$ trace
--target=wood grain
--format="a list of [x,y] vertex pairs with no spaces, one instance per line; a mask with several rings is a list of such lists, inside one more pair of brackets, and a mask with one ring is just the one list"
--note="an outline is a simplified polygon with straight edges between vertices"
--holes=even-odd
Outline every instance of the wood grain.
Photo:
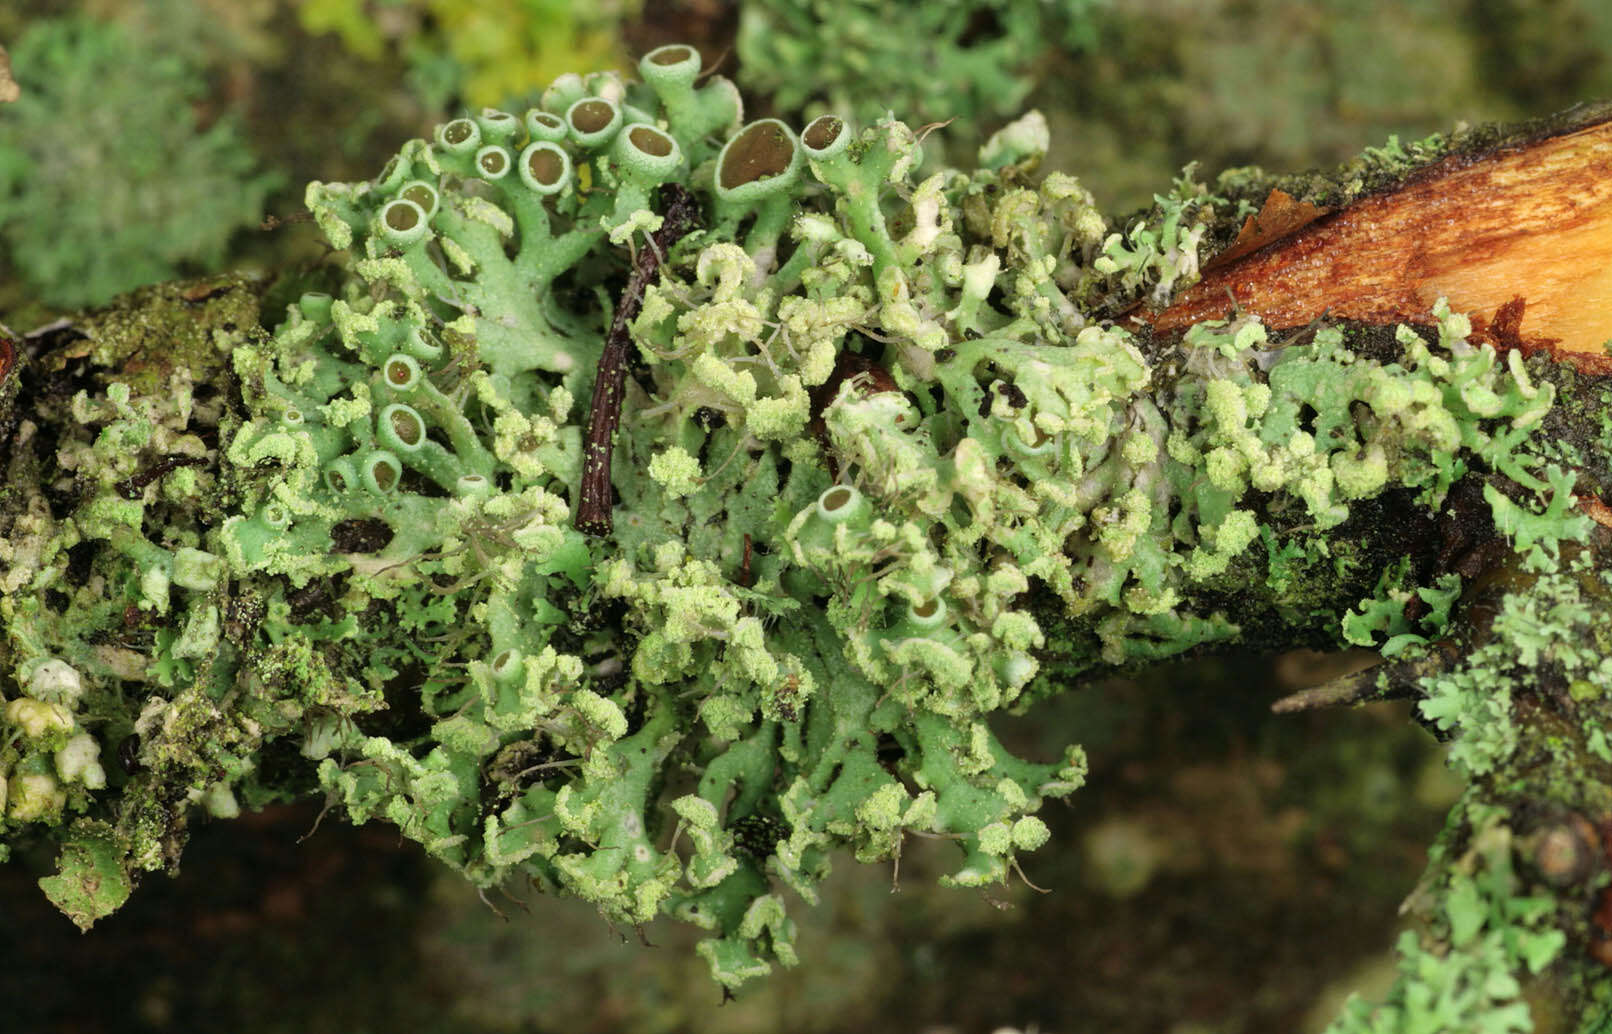
[[1323,315],[1378,323],[1432,321],[1430,310],[1437,297],[1447,297],[1452,309],[1473,315],[1476,331],[1501,345],[1549,351],[1588,371],[1612,374],[1612,361],[1601,347],[1612,338],[1612,120],[1568,133],[1503,148],[1485,155],[1452,157],[1417,174],[1392,192],[1368,197],[1231,261],[1208,264],[1204,277],[1161,312],[1134,315],[1160,332],[1178,331],[1202,320],[1227,316],[1234,308],[1259,315],[1273,328],[1299,327]]

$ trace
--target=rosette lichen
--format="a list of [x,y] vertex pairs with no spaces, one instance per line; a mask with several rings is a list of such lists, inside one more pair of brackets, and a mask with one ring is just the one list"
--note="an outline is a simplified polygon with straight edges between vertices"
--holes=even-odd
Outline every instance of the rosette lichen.
[[[270,333],[249,313],[193,323],[209,331],[176,355],[102,357],[99,366],[144,372],[137,383],[96,372],[59,415],[60,438],[34,441],[13,463],[58,471],[4,510],[5,830],[22,835],[75,817],[52,896],[86,924],[121,901],[134,874],[174,862],[188,800],[223,815],[314,786],[355,823],[382,818],[483,889],[516,876],[588,899],[620,924],[673,915],[711,931],[700,950],[726,987],[793,961],[793,899],[812,901],[837,849],[867,861],[897,858],[909,833],[955,840],[961,857],[946,882],[968,886],[1005,881],[1050,835],[1036,811],[1083,782],[1081,749],[1035,762],[1012,755],[990,723],[1077,674],[1169,657],[1281,623],[1302,639],[1423,644],[1447,619],[1453,586],[1408,569],[1385,579],[1370,535],[1330,536],[1388,492],[1436,509],[1469,470],[1492,472],[1515,490],[1490,500],[1500,525],[1548,558],[1585,526],[1566,510],[1575,480],[1531,445],[1557,389],[1439,305],[1434,328],[1382,334],[1326,323],[1279,341],[1253,316],[1203,323],[1172,339],[1103,316],[1190,283],[1219,200],[1183,181],[1152,218],[1113,232],[1072,176],[1035,174],[1048,131],[1030,114],[984,146],[978,169],[917,175],[921,139],[900,120],[744,121],[737,92],[683,45],[646,54],[640,80],[564,76],[524,115],[484,109],[405,145],[372,182],[310,185],[306,202],[341,259],[330,293],[303,292]],[[271,742],[311,766],[302,783],[264,762]],[[112,866],[108,897],[84,892],[72,876]],[[607,521],[583,515],[591,462],[598,480]],[[658,234],[685,198],[703,210],[676,234]],[[1403,602],[1418,592],[1436,607],[1410,625]],[[204,373],[232,391],[196,394]]]

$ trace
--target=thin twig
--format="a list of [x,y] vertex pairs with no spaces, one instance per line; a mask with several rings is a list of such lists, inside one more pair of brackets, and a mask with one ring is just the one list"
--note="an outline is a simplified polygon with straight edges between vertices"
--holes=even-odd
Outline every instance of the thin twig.
[[1441,673],[1453,665],[1455,659],[1447,644],[1440,644],[1425,654],[1384,662],[1337,677],[1319,685],[1293,693],[1274,702],[1270,708],[1274,713],[1287,714],[1339,706],[1349,706],[1371,702],[1420,698],[1423,694],[1419,680],[1426,675]]
[[115,486],[120,495],[127,500],[137,499],[146,486],[176,469],[186,466],[206,466],[207,459],[179,454],[169,454],[152,466],[145,469],[120,482]]
[[698,206],[692,194],[681,186],[669,185],[662,189],[667,201],[661,227],[650,238],[650,246],[637,251],[632,272],[618,304],[599,362],[592,396],[580,493],[575,522],[577,529],[588,535],[607,536],[613,528],[611,470],[614,432],[619,424],[631,341],[628,325],[639,314],[646,288],[657,280],[663,259],[677,241],[698,224]]

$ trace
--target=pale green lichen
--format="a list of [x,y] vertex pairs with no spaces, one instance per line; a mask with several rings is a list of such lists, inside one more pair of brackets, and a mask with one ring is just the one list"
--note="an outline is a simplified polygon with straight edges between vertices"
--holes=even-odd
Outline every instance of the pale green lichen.
[[[985,148],[982,168],[915,177],[919,137],[901,122],[742,125],[735,91],[719,78],[696,85],[699,63],[665,47],[644,58],[644,84],[608,75],[558,80],[525,118],[487,111],[408,144],[373,183],[311,185],[307,200],[330,243],[351,252],[337,296],[304,294],[269,335],[232,320],[197,362],[229,363],[241,407],[198,397],[182,364],[138,390],[117,382],[75,396],[54,458],[84,497],[63,517],[35,489],[5,529],[6,831],[81,815],[117,817],[63,853],[63,879],[118,855],[125,876],[164,865],[181,797],[223,816],[285,793],[257,767],[263,743],[285,738],[313,765],[318,787],[355,822],[384,819],[482,888],[516,877],[583,897],[623,924],[672,914],[711,931],[699,950],[728,987],[796,959],[788,908],[814,898],[837,849],[866,861],[897,859],[909,834],[952,839],[962,853],[949,885],[1002,882],[1051,837],[1036,811],[1085,780],[1080,748],[1040,763],[1015,758],[992,733],[991,716],[1050,689],[1049,661],[1066,673],[1158,660],[1243,634],[1230,609],[1238,585],[1291,586],[1314,564],[1347,569],[1322,535],[1389,490],[1436,508],[1469,470],[1504,475],[1517,493],[1490,501],[1499,528],[1546,564],[1585,530],[1567,511],[1574,478],[1525,449],[1555,395],[1440,304],[1433,335],[1401,328],[1396,356],[1355,349],[1341,326],[1280,346],[1254,318],[1200,324],[1179,341],[1138,336],[1080,299],[1165,298],[1195,275],[1208,197],[1184,179],[1157,220],[1112,235],[1071,176],[1031,177],[1047,135],[1038,117],[1020,119]],[[706,201],[707,221],[664,254],[630,331],[636,356],[614,449],[612,535],[592,539],[574,528],[592,383],[633,254],[649,246],[656,178]],[[1459,585],[1395,572],[1349,617],[1323,599],[1272,605],[1284,621],[1396,652],[1440,633]],[[1474,727],[1482,702],[1455,672],[1429,687],[1428,718]],[[615,139],[649,126],[678,162],[630,162]],[[1462,731],[1469,769],[1503,755],[1505,746]],[[139,771],[105,762],[131,738]]]
[[[1515,699],[1523,690],[1549,680],[1578,685],[1580,695],[1600,696],[1612,693],[1612,664],[1602,656],[1586,633],[1595,622],[1599,603],[1595,584],[1584,585],[1585,578],[1601,582],[1598,592],[1606,592],[1606,576],[1583,571],[1560,570],[1543,574],[1522,593],[1508,594],[1493,619],[1492,640],[1474,650],[1447,671],[1424,677],[1420,683],[1427,696],[1418,704],[1421,714],[1443,731],[1457,734],[1450,750],[1450,762],[1470,776],[1484,776],[1508,760],[1516,748],[1518,733],[1510,713]],[[1586,716],[1588,732],[1594,732],[1594,720]]]
[[1527,1034],[1535,1029],[1522,981],[1545,970],[1567,945],[1564,933],[1547,922],[1556,906],[1551,897],[1524,895],[1524,882],[1513,863],[1511,835],[1499,810],[1473,803],[1458,806],[1473,828],[1472,841],[1451,875],[1435,877],[1435,885],[1423,888],[1423,905],[1432,915],[1431,928],[1423,935],[1407,930],[1399,938],[1398,982],[1383,1003],[1374,1006],[1354,997],[1327,1034],[1411,1034],[1423,1031],[1470,1031],[1479,1034]]

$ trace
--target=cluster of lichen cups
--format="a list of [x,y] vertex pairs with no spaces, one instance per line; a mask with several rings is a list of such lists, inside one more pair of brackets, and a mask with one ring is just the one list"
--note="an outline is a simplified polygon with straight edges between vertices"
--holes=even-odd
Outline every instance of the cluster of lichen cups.
[[[887,232],[880,198],[916,160],[916,140],[899,122],[879,127],[854,158],[852,127],[829,116],[798,136],[776,119],[740,124],[737,96],[720,78],[697,86],[698,54],[667,46],[641,62],[648,95],[611,75],[560,79],[524,117],[493,111],[445,123],[430,141],[411,141],[372,184],[310,186],[307,200],[331,242],[356,252],[355,280],[340,298],[310,293],[293,306],[270,346],[235,352],[253,415],[229,445],[249,511],[228,521],[222,537],[234,568],[304,582],[341,573],[353,607],[372,599],[400,608],[437,586],[486,637],[468,656],[467,690],[423,688],[439,747],[423,759],[344,720],[314,722],[302,750],[320,763],[320,780],[356,821],[381,813],[481,884],[521,867],[599,903],[610,916],[638,923],[669,907],[718,934],[703,948],[720,980],[734,984],[765,969],[767,957],[790,961],[789,924],[756,859],[736,851],[734,825],[755,818],[756,792],[777,765],[800,771],[767,871],[810,898],[835,842],[853,842],[869,858],[898,851],[903,826],[945,828],[968,849],[958,882],[1000,880],[1014,855],[1046,839],[1034,812],[1042,795],[1068,792],[1078,780],[1078,753],[1054,765],[1022,765],[994,744],[974,703],[937,704],[947,717],[910,746],[931,759],[916,798],[879,770],[869,732],[815,759],[774,739],[782,722],[822,752],[822,732],[849,719],[864,725],[879,696],[837,656],[820,617],[770,637],[711,558],[746,539],[782,541],[793,512],[822,514],[881,550],[898,525],[869,521],[861,489],[832,483],[808,436],[807,388],[828,380],[838,345],[867,305],[858,286],[838,300],[832,277],[864,273],[837,260],[864,238],[884,281],[900,294],[899,251]],[[640,343],[669,332],[695,347],[661,365],[666,387],[660,421],[629,415],[622,446],[648,462],[650,478],[617,486],[659,495],[621,504],[614,550],[569,527],[580,469],[580,407],[603,344],[603,325],[557,302],[560,292],[592,298],[611,265],[658,226],[656,187],[669,182],[692,186],[706,205],[692,281],[669,269],[647,301]],[[661,686],[708,693],[698,712],[711,737],[707,774],[725,770],[752,790],[722,818],[723,789],[708,782],[671,806],[700,847],[686,874],[648,840],[655,778],[676,704]],[[711,442],[782,466],[785,446],[801,461],[777,500],[791,508],[707,533],[675,514],[731,487],[684,451],[701,402],[732,420]],[[641,683],[628,693],[596,691],[589,665],[549,643],[556,598],[571,586],[628,604],[624,625],[645,635],[628,664]],[[768,375],[697,341],[729,314],[743,319],[763,283],[787,298],[783,313],[818,326],[797,370]],[[964,645],[943,595],[945,576],[934,572],[881,637],[919,657],[913,671],[944,670],[954,685],[983,639]],[[500,811],[479,817],[465,768],[541,740],[579,757],[576,780],[538,782]],[[818,239],[799,242],[805,169],[845,205],[849,234],[817,215]],[[756,588],[809,599],[832,590],[815,576],[780,586],[787,551],[756,561]],[[339,525],[379,520],[391,539],[369,557],[331,553]],[[1034,674],[1035,663],[1019,648],[999,668],[1014,692]],[[893,730],[925,694],[903,691],[876,721]],[[631,852],[565,847],[569,836],[596,845],[625,838]],[[843,497],[860,518],[846,524],[832,505]],[[629,729],[628,709],[644,711],[642,729]],[[914,646],[931,640],[949,664]]]

